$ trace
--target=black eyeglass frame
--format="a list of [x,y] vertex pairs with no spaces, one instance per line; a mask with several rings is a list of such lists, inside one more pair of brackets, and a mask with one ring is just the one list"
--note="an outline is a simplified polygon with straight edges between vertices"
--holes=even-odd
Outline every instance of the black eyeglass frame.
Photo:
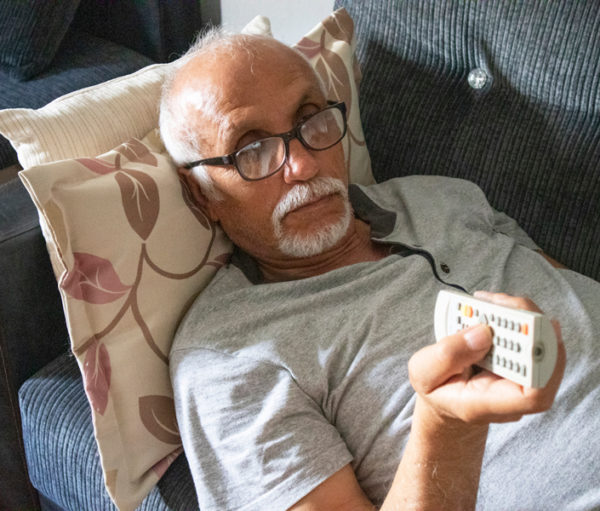
[[[305,148],[312,151],[323,151],[329,149],[337,144],[343,139],[347,132],[347,112],[345,102],[327,101],[328,106],[316,112],[305,118],[293,127],[290,131],[283,133],[271,135],[264,138],[280,138],[284,141],[285,151],[285,155],[282,163],[278,168],[266,175],[256,178],[251,178],[243,174],[240,170],[237,164],[236,156],[243,148],[226,155],[199,160],[184,164],[183,167],[189,169],[199,165],[224,166],[234,166],[239,175],[246,181],[256,181],[268,178],[281,170],[287,161],[289,156],[289,142],[294,139],[298,139]],[[342,111],[343,123],[343,132],[340,138],[334,143],[324,148],[316,149],[310,146],[303,138],[300,131],[304,124],[313,117],[329,109],[335,109]]]

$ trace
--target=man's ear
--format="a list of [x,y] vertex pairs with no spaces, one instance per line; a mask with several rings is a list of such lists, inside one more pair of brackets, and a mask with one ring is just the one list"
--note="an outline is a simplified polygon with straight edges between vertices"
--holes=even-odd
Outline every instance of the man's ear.
[[178,174],[182,177],[187,185],[198,208],[214,222],[218,222],[219,218],[212,207],[212,202],[203,192],[191,169],[181,167],[177,169]]

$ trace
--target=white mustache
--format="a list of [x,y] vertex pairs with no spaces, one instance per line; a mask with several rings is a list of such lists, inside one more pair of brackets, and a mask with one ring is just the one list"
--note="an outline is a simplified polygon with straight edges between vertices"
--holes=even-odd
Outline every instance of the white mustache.
[[332,194],[337,193],[347,200],[348,194],[346,185],[339,179],[328,177],[320,177],[312,180],[306,183],[297,184],[282,197],[273,212],[272,216],[273,222],[277,223],[288,213],[298,208]]

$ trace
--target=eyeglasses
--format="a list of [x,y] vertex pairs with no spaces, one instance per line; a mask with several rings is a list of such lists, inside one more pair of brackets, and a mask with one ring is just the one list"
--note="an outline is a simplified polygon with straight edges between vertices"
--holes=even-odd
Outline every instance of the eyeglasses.
[[188,169],[198,165],[235,166],[241,177],[246,180],[253,181],[264,179],[276,173],[284,166],[289,156],[289,145],[290,141],[297,138],[305,148],[315,151],[322,151],[330,148],[340,142],[345,135],[347,130],[346,107],[344,103],[327,102],[329,106],[305,118],[290,131],[257,140],[228,155],[199,160],[182,165]]

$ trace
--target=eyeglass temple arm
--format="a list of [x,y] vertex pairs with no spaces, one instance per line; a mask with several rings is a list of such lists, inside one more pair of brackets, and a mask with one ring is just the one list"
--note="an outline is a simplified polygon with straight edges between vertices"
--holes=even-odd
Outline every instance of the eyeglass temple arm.
[[187,169],[189,169],[196,166],[201,165],[214,165],[218,166],[223,165],[234,165],[234,160],[233,155],[226,155],[226,156],[204,159],[188,163],[182,166]]

